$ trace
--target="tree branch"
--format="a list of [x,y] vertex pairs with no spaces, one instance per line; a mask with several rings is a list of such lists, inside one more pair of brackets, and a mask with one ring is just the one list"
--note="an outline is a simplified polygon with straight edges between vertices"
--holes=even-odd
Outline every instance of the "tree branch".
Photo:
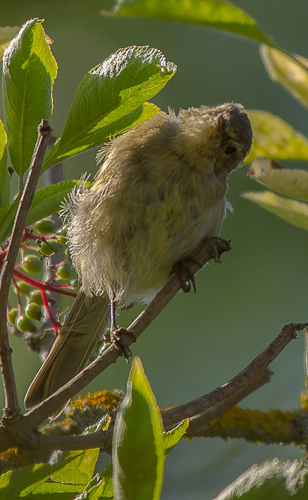
[[302,410],[289,411],[273,410],[262,412],[259,410],[244,409],[236,406],[223,415],[215,419],[211,422],[202,424],[200,420],[198,427],[189,426],[186,433],[187,438],[208,437],[220,437],[225,440],[229,438],[243,438],[248,442],[257,444],[261,443],[266,444],[284,444],[305,445],[307,440],[307,412]]
[[10,239],[6,256],[2,267],[0,279],[0,360],[5,396],[5,401],[4,418],[20,414],[15,378],[12,363],[12,350],[10,346],[7,328],[7,304],[12,275],[22,239],[27,217],[40,174],[42,164],[52,130],[46,119],[42,121],[38,129],[38,137],[31,163],[25,187],[21,196],[14,222],[11,239]]
[[[239,425],[228,428],[223,434],[212,429],[209,423],[224,414],[238,402],[259,388],[270,380],[271,373],[268,366],[280,353],[296,335],[296,331],[304,329],[307,325],[302,323],[295,324],[291,323],[283,327],[280,333],[273,342],[241,372],[227,383],[208,394],[188,403],[162,413],[163,422],[166,429],[176,426],[185,418],[190,418],[190,425],[186,433],[187,437],[192,437],[208,435],[221,435],[221,437],[235,437],[241,433],[241,437],[246,437],[252,440],[256,433],[249,433],[249,429],[240,429]],[[22,442],[14,442],[15,446],[22,448],[51,450],[55,449],[68,450],[86,449],[99,447],[104,451],[110,452],[112,442],[113,428],[106,431],[99,431],[93,434],[81,436],[64,436],[32,434]],[[284,426],[290,431],[285,438],[288,442],[304,442],[306,433],[304,425],[300,431],[299,423],[294,420],[290,419]],[[271,442],[280,443],[283,431],[276,433],[277,442],[274,437],[270,436]],[[22,420],[18,426],[19,432],[25,431]],[[0,452],[3,445],[0,429]],[[259,438],[262,432],[262,428],[258,434]],[[251,411],[239,409],[243,412]]]

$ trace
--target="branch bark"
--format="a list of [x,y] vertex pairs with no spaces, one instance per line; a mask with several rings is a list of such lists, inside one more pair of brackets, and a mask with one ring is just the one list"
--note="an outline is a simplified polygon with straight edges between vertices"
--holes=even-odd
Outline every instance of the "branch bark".
[[[296,335],[296,331],[302,330],[307,327],[306,323],[290,324],[283,327],[280,333],[273,342],[242,371],[227,383],[208,394],[188,403],[161,413],[166,431],[177,425],[185,418],[190,418],[190,425],[186,434],[189,438],[210,433],[209,422],[222,415],[245,397],[250,394],[270,380],[271,373],[268,366],[280,353]],[[9,429],[11,438],[0,431],[0,451],[6,449],[10,440],[10,446],[16,446],[27,449],[62,450],[74,450],[100,447],[103,451],[110,452],[112,443],[113,428],[106,431],[99,431],[93,434],[80,436],[41,435],[37,432],[31,432],[27,434],[29,422],[21,420],[18,426],[19,435],[13,432],[13,427]],[[304,428],[300,430],[294,418],[294,423],[289,425],[290,435],[286,437],[288,444],[295,435],[297,444],[306,440],[306,432]],[[250,435],[248,431],[238,430],[234,428],[228,430],[228,436],[234,437],[242,431],[242,437]]]
[[3,382],[5,398],[4,418],[20,414],[15,377],[12,362],[12,350],[10,346],[7,328],[7,304],[12,275],[22,239],[27,217],[40,174],[41,168],[51,134],[52,130],[49,123],[43,119],[38,129],[38,137],[31,163],[25,187],[21,196],[16,215],[6,257],[3,263],[0,279],[0,360]]

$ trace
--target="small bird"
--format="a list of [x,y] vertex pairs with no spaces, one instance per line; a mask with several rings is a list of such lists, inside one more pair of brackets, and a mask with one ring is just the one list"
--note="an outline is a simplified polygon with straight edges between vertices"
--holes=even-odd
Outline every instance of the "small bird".
[[[67,210],[67,238],[73,264],[79,276],[79,292],[64,324],[47,358],[27,391],[25,402],[27,408],[34,407],[65,384],[85,367],[95,346],[111,322],[114,328],[113,304],[122,309],[138,301],[149,302],[168,281],[176,263],[196,253],[206,236],[218,235],[226,212],[227,202],[225,198],[229,173],[241,166],[251,147],[252,137],[251,125],[244,108],[241,104],[226,103],[212,107],[189,108],[178,113],[158,114],[120,135],[103,148],[100,155],[103,160],[92,187],[83,187],[71,195]],[[63,411],[62,406],[50,418],[55,418]]]

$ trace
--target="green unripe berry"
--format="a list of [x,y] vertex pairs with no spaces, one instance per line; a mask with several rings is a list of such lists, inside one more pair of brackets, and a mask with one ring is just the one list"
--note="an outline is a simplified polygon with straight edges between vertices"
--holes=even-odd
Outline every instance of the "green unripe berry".
[[[16,283],[18,287],[24,294],[28,296],[32,288],[29,284],[23,281],[19,281]],[[17,290],[14,286],[15,293],[17,293]]]
[[39,234],[49,234],[54,231],[55,227],[55,224],[53,220],[49,218],[44,218],[36,222],[33,227]]
[[66,228],[62,228],[58,230],[56,236],[57,240],[60,245],[66,245],[67,241],[66,236],[67,231]]
[[28,318],[25,316],[22,315],[18,317],[16,321],[16,325],[19,331],[24,332],[22,333],[29,332],[33,333],[37,330],[32,320]]
[[32,274],[35,273],[41,272],[43,268],[43,263],[39,256],[30,254],[32,255],[27,255],[24,259],[22,266],[25,271]]
[[62,279],[63,280],[64,280],[68,279],[71,275],[73,271],[73,270],[72,266],[70,262],[65,262],[60,266],[56,272],[56,275]]
[[53,254],[58,252],[59,248],[59,244],[57,240],[55,239],[49,239],[49,240],[45,242],[46,241],[41,242],[40,246],[40,250],[41,254],[45,256],[49,256]]
[[40,290],[36,289],[34,289],[30,294],[30,302],[33,303],[37,304],[37,305],[41,306],[43,305],[43,301],[42,296]]
[[26,317],[32,320],[35,320],[40,321],[42,317],[42,313],[41,308],[40,306],[34,303],[29,303],[27,306],[25,311]]
[[13,325],[15,325],[16,319],[18,315],[19,312],[17,308],[14,308],[10,309],[7,315],[8,322]]

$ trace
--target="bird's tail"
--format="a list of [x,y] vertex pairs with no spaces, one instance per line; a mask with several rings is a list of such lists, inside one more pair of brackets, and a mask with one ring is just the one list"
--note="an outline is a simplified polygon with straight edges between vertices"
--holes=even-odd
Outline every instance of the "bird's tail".
[[[105,330],[109,326],[110,318],[110,303],[107,294],[100,296],[87,296],[83,293],[79,293],[59,334],[55,341],[49,354],[30,386],[25,397],[25,405],[27,409],[35,406],[55,392],[83,369],[86,365],[95,346]],[[56,418],[62,411],[64,407],[62,405],[50,418]]]

